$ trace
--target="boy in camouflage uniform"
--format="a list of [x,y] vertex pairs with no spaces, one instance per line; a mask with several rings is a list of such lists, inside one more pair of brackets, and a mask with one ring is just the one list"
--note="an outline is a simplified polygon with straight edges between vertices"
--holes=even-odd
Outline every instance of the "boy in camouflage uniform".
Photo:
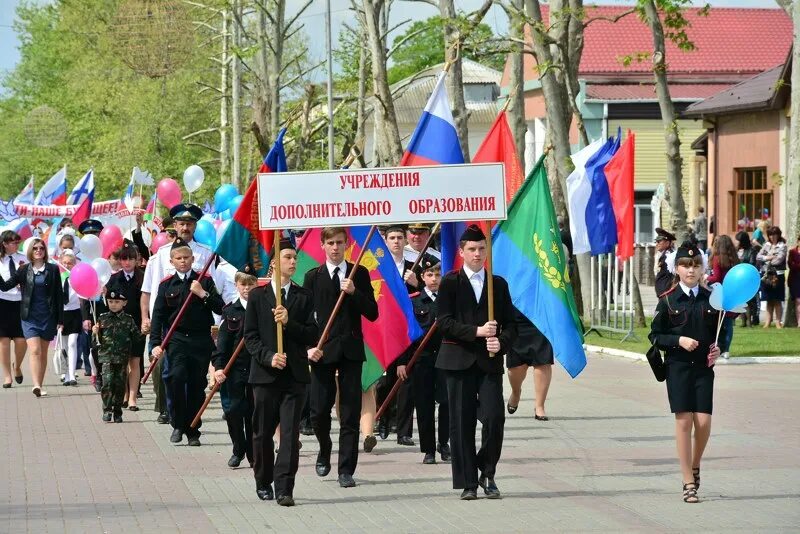
[[114,423],[122,423],[122,406],[127,380],[127,366],[134,342],[140,334],[139,329],[131,316],[123,311],[128,297],[116,286],[107,286],[106,298],[109,312],[103,313],[92,329],[93,333],[97,335],[99,344],[98,350],[99,360],[102,364],[102,383],[101,396],[103,404],[103,422],[111,422],[113,412]]

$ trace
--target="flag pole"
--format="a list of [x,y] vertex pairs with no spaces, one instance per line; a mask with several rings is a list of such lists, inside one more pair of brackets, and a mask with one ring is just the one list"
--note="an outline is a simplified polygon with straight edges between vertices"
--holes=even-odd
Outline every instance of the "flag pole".
[[[345,295],[345,291],[340,291],[338,299],[333,309],[316,347],[318,350],[322,350],[322,347],[327,340],[331,330],[333,321],[341,308]],[[367,234],[366,238],[352,269],[347,279],[352,281],[356,271],[368,247],[368,245],[374,233],[376,226],[372,225]]]
[[[162,350],[165,350],[184,314],[188,308],[189,303],[191,302],[195,295],[193,292],[189,292],[187,298],[185,299],[172,324],[162,340],[160,346]],[[152,373],[159,358],[154,358],[151,353],[151,362],[145,374],[140,381],[141,384],[145,384],[147,380]],[[198,280],[202,279],[206,274],[216,257],[216,253],[212,253],[198,276]]]
[[[280,262],[280,243],[281,231],[277,230],[274,233],[273,256],[274,267],[273,274],[273,280],[275,280],[275,292],[276,308],[282,305],[282,296],[281,291],[282,285],[282,272]],[[276,323],[277,333],[277,353],[283,353],[284,346],[283,339],[283,326],[280,322]]]
[[[203,404],[190,425],[190,428],[194,429],[198,426],[202,415],[207,408],[216,393],[220,388],[222,384],[216,380],[211,390],[208,394]],[[243,336],[222,372],[227,376],[229,373],[231,368],[244,348],[245,344]]]
[[[494,287],[492,269],[492,224],[491,220],[486,222],[488,230],[486,237],[486,253],[487,255],[485,264],[488,304],[488,321],[495,321],[494,298]],[[490,358],[494,358],[496,354],[490,351],[489,354]]]

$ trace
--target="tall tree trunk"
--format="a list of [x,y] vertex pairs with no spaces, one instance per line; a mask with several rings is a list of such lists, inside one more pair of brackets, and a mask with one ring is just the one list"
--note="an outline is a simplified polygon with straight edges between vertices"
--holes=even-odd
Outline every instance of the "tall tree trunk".
[[643,6],[647,23],[650,27],[653,38],[653,67],[657,94],[664,127],[664,133],[667,163],[667,190],[672,218],[672,229],[681,242],[688,237],[687,216],[681,187],[682,183],[682,158],[680,152],[680,141],[677,120],[668,85],[664,30],[654,0],[644,0]]
[[[356,124],[355,143],[359,150],[358,160],[359,164],[362,168],[366,166],[366,162],[363,152],[364,145],[362,144],[366,137],[365,127],[366,121],[366,94],[368,70],[370,66],[368,58],[368,51],[363,47],[359,47],[359,64],[358,95],[356,105]],[[362,36],[362,41],[366,39],[366,33],[363,26],[359,29]]]
[[229,140],[228,136],[229,130],[228,105],[228,78],[229,40],[228,36],[230,19],[230,12],[226,9],[222,11],[222,26],[221,30],[222,38],[222,51],[220,59],[221,66],[220,87],[220,148],[219,152],[220,164],[220,179],[221,183],[226,183],[230,181],[229,166]]
[[241,185],[241,150],[242,136],[241,113],[241,89],[242,85],[241,72],[241,59],[239,55],[242,46],[240,24],[242,20],[242,11],[241,0],[233,0],[232,7],[234,16],[232,22],[232,44],[235,51],[231,61],[231,99],[232,121],[232,155],[230,179],[232,184],[239,190]]
[[518,158],[521,164],[525,165],[525,137],[527,130],[525,118],[524,95],[524,56],[523,47],[525,19],[521,15],[524,9],[523,0],[510,0],[514,11],[508,11],[510,22],[510,28],[511,36],[516,40],[511,45],[510,64],[509,92],[508,96],[511,100],[508,109],[509,124],[513,134]]
[[283,57],[285,33],[285,0],[275,0],[275,11],[273,12],[274,22],[272,45],[273,52],[270,56],[270,61],[268,73],[268,85],[270,108],[270,134],[269,138],[272,139],[278,132],[280,121],[280,97],[281,81],[280,76],[283,65]]
[[460,46],[462,37],[459,30],[457,16],[453,0],[438,0],[439,7],[443,25],[446,60],[452,62],[446,82],[449,95],[452,102],[452,111],[456,129],[458,135],[463,156],[465,163],[470,161],[468,122],[469,113],[466,108],[463,89],[463,76]]
[[400,138],[393,98],[389,86],[387,72],[387,51],[381,29],[380,19],[384,4],[384,0],[362,0],[368,35],[368,43],[371,55],[371,65],[374,93],[377,100],[374,113],[377,135],[375,140],[381,165],[389,164],[394,165],[398,164],[402,157],[403,151]]

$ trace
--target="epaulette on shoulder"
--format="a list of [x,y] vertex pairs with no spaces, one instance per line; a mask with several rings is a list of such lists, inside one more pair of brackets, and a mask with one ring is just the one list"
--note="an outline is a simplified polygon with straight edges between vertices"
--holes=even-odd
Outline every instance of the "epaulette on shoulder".
[[422,292],[419,291],[409,294],[409,298],[412,299],[417,297],[421,295],[421,293]]
[[658,296],[659,299],[663,297],[665,297],[674,292],[677,287],[677,285],[676,285],[672,287]]
[[162,283],[170,279],[175,275],[173,274],[171,274],[166,276],[159,282]]

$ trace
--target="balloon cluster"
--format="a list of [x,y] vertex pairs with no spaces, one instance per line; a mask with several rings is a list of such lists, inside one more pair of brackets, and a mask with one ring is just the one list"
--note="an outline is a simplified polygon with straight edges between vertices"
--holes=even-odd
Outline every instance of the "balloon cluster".
[[[750,263],[740,263],[731,268],[726,274],[722,284],[718,283],[712,284],[709,300],[710,305],[721,312],[742,313],[746,311],[746,305],[755,295],[758,291],[760,286],[760,276],[758,270]],[[717,330],[718,337],[724,314],[720,313]]]
[[98,235],[88,234],[83,236],[80,240],[80,248],[83,261],[75,265],[70,272],[70,286],[82,299],[93,300],[99,296],[112,275],[112,268],[107,258],[114,251],[120,248],[124,242],[121,230],[115,225],[107,225]]

